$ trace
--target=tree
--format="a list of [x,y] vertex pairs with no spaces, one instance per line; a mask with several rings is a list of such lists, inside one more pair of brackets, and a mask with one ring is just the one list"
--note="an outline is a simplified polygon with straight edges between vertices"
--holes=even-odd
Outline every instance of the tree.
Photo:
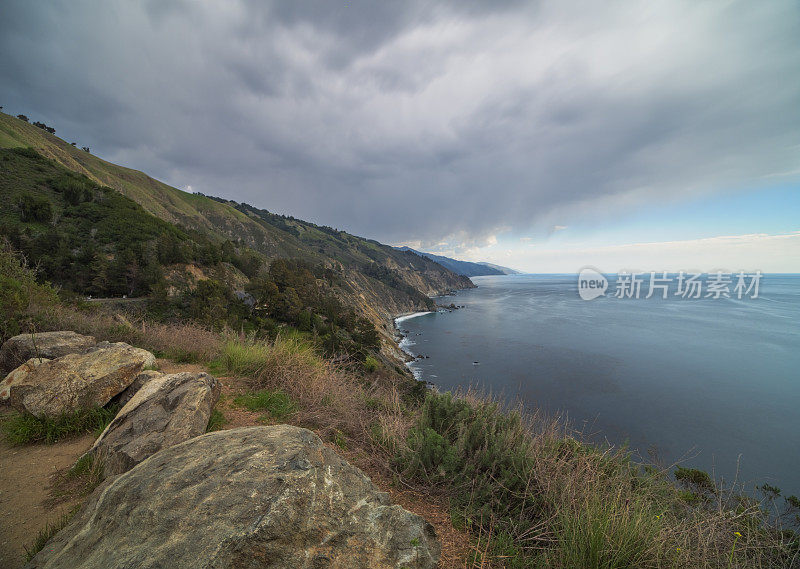
[[90,272],[92,276],[90,288],[91,293],[97,296],[104,296],[107,294],[108,282],[108,261],[102,254],[96,253],[90,265]]
[[23,114],[19,114],[18,116],[17,114],[17,118],[25,122],[29,122],[29,121],[28,117]]
[[192,296],[190,311],[192,317],[201,322],[213,326],[218,326],[225,323],[227,314],[227,308],[230,301],[226,287],[218,281],[207,279],[198,281],[197,287]]

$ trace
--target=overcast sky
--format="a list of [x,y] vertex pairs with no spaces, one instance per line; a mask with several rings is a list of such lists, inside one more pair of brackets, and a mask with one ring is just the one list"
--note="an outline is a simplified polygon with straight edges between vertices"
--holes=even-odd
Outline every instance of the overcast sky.
[[[140,169],[179,188],[230,198],[395,244],[403,243],[464,258],[514,264],[524,270],[545,271],[602,262],[633,266],[640,262],[624,247],[643,246],[642,263],[708,264],[744,268],[800,271],[800,59],[800,4],[795,0],[746,1],[474,2],[207,2],[196,1],[108,2],[4,0],[0,6],[0,106],[54,126],[60,135],[113,162]],[[749,240],[724,262],[719,236]],[[658,258],[658,252],[684,241],[693,243]],[[703,208],[694,225],[681,222]],[[755,266],[771,255],[776,265]]]

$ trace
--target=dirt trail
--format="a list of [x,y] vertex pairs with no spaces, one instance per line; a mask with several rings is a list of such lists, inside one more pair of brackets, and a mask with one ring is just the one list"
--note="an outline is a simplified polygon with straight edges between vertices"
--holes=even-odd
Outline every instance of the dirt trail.
[[63,513],[68,512],[82,500],[78,498],[53,506],[47,504],[51,478],[56,472],[70,467],[94,443],[94,436],[89,435],[50,445],[30,445],[15,447],[0,439],[0,568],[13,569],[24,565],[24,547],[29,546],[36,538],[40,530],[57,521]]

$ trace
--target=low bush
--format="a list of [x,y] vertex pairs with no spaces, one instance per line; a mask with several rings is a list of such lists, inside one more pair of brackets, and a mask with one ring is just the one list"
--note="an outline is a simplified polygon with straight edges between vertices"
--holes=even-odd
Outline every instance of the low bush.
[[[683,485],[704,493],[707,499],[687,499],[687,493],[669,480],[668,472],[653,467],[642,468],[623,450],[586,445],[570,435],[559,423],[500,407],[496,402],[470,394],[460,397],[447,393],[429,393],[405,439],[394,438],[394,463],[402,479],[429,488],[432,484],[451,495],[453,525],[466,528],[477,537],[475,567],[550,567],[566,569],[667,568],[795,567],[799,560],[797,534],[782,527],[764,505],[735,489],[723,490],[704,472],[680,468],[675,475]],[[375,437],[391,438],[383,427],[374,426]]]

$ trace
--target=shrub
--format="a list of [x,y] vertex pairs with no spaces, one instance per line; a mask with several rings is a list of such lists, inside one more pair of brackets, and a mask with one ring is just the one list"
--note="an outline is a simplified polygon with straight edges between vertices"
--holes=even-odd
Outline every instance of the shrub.
[[34,196],[30,194],[24,194],[21,198],[19,204],[21,220],[25,222],[49,222],[52,218],[52,207],[51,203],[47,198]]
[[696,469],[678,466],[674,472],[675,477],[679,484],[688,490],[692,490],[696,492],[715,494],[716,490],[714,483],[708,473],[704,471]]
[[469,509],[468,515],[476,519],[493,520],[516,519],[521,522],[534,519],[539,513],[534,492],[530,492],[528,475],[532,466],[531,439],[518,412],[504,413],[495,402],[461,400],[448,393],[431,393],[426,397],[417,424],[408,435],[407,448],[399,457],[398,464],[406,476],[425,480],[427,483],[444,484],[456,490],[456,499]]
[[[478,536],[476,566],[573,568],[582,569],[712,567],[788,567],[798,559],[798,534],[786,531],[755,500],[732,489],[723,492],[707,474],[686,468],[675,473],[681,482],[705,491],[704,499],[671,483],[665,472],[633,463],[627,452],[584,444],[569,435],[559,423],[502,409],[493,401],[470,394],[458,398],[448,393],[429,393],[405,440],[391,436],[382,422],[371,426],[375,440],[395,439],[394,463],[402,477],[423,487],[434,485],[450,494],[453,523]],[[390,441],[380,445],[392,450]]]
[[6,240],[0,240],[0,343],[4,341],[9,337],[21,333],[27,319],[29,310],[34,306],[48,306],[57,303],[57,297],[55,292],[49,285],[36,283],[34,271],[28,267],[24,257],[14,251]]
[[380,364],[378,360],[371,356],[366,356],[364,363],[364,368],[366,372],[371,373],[375,372],[380,368]]

